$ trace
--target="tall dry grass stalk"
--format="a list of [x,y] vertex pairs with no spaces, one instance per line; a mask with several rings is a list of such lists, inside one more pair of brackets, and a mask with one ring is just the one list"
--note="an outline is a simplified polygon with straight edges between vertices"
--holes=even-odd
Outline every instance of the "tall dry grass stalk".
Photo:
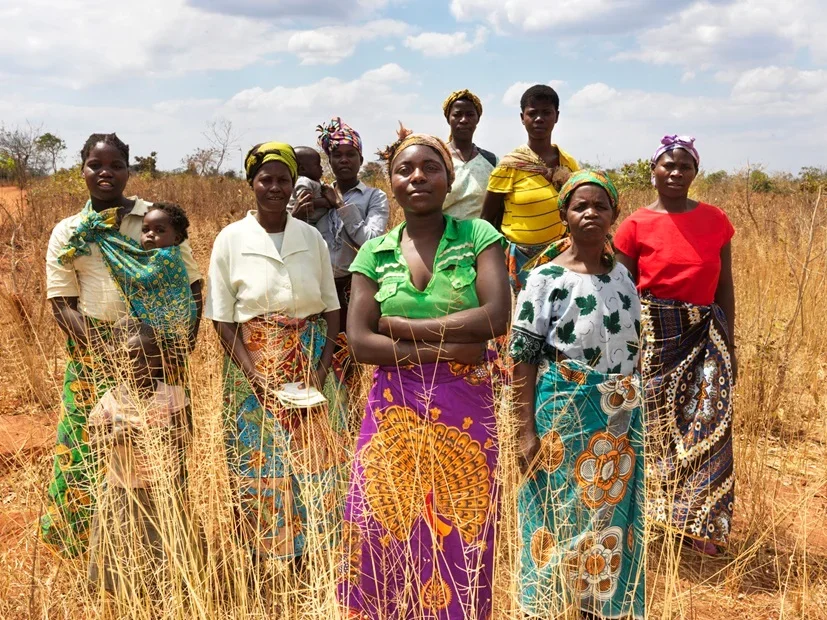
[[[746,196],[744,187],[733,181],[722,188],[705,189],[700,198],[724,208],[736,226],[734,269],[737,295],[740,374],[735,404],[736,514],[730,548],[719,558],[705,558],[685,549],[675,537],[650,529],[647,580],[649,618],[699,618],[823,618],[827,602],[827,538],[825,534],[827,438],[827,311],[827,234],[824,202],[804,193]],[[187,451],[186,514],[175,508],[180,491],[172,485],[155,491],[168,500],[161,509],[167,564],[149,579],[141,570],[142,562],[132,559],[115,567],[129,585],[110,597],[88,586],[86,558],[67,560],[51,556],[35,539],[35,521],[41,513],[51,469],[51,453],[1,469],[0,496],[0,614],[5,618],[229,618],[337,618],[334,587],[339,578],[339,542],[315,539],[303,564],[280,560],[255,561],[237,527],[238,500],[225,456],[221,351],[211,326],[204,324],[189,369],[193,428]],[[0,266],[0,378],[5,414],[21,415],[45,409],[57,420],[63,368],[62,340],[44,297],[44,254],[51,228],[60,219],[80,210],[87,198],[81,181],[67,176],[33,186],[25,212],[0,215]],[[255,204],[249,188],[239,180],[166,177],[157,180],[134,178],[129,193],[179,202],[190,214],[192,247],[204,273],[215,234]],[[501,484],[494,619],[520,618],[516,603],[518,555],[516,490],[520,480],[514,447],[516,427],[505,390],[497,409],[501,453],[497,475]],[[350,403],[350,419],[360,420],[371,379],[369,371],[361,370]],[[629,191],[621,199],[626,213],[653,200],[650,191]],[[148,436],[145,450],[163,452],[161,438]],[[134,536],[134,517],[121,520]],[[401,212],[394,208],[391,223],[401,221]],[[110,501],[101,490],[101,505]]]

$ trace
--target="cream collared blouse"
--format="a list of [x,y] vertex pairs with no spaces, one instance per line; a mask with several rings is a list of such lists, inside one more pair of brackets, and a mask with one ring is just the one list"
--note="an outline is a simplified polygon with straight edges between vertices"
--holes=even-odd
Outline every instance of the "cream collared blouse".
[[217,235],[212,251],[209,270],[205,310],[205,316],[211,320],[230,323],[243,323],[253,318],[271,313],[278,313],[295,319],[340,309],[327,246],[318,229],[288,215],[281,252],[277,250],[273,241],[258,221],[254,211],[250,211],[245,218],[227,226]]

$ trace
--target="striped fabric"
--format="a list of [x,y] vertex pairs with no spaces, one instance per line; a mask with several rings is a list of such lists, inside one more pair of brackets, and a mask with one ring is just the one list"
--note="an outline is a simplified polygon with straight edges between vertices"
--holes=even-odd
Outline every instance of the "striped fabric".
[[[564,236],[565,228],[560,218],[557,202],[558,192],[549,180],[541,174],[500,165],[492,173],[489,179],[488,191],[505,194],[504,201],[505,206],[502,227],[502,232],[509,241],[520,244],[531,245],[550,243]],[[560,149],[560,165],[575,171],[579,169],[577,162],[567,153]]]

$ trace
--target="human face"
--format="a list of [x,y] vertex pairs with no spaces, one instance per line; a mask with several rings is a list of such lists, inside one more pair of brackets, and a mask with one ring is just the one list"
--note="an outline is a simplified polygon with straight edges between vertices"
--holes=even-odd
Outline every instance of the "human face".
[[549,139],[559,117],[559,112],[555,106],[550,102],[530,100],[527,106],[521,113],[521,121],[526,130],[529,138],[537,140],[544,140]]
[[686,197],[697,173],[696,164],[690,153],[683,149],[674,149],[662,154],[657,161],[653,171],[656,189],[661,195],[670,198],[677,198]]
[[162,358],[160,350],[154,342],[146,342],[139,336],[133,336],[127,343],[127,354],[132,376],[130,378],[138,388],[147,388],[151,386],[155,378],[160,376],[163,370]]
[[323,175],[323,171],[321,163],[321,157],[317,154],[307,154],[298,157],[298,171],[299,175],[303,176],[316,181],[320,181]]
[[330,165],[333,173],[338,183],[344,183],[351,182],[358,178],[358,173],[361,167],[363,160],[362,156],[358,149],[351,145],[343,144],[338,146],[330,152],[329,157]]
[[567,209],[562,215],[568,226],[572,237],[575,242],[599,242],[605,240],[616,217],[607,192],[599,186],[594,184],[585,184],[576,189],[569,200]]
[[464,99],[460,99],[453,103],[449,111],[448,123],[450,127],[452,136],[463,141],[471,141],[478,124],[480,118],[475,107],[470,101]]
[[144,250],[168,247],[181,243],[180,235],[174,228],[167,213],[159,209],[153,209],[146,213],[142,220],[141,243]]
[[394,160],[392,168],[391,185],[394,196],[405,212],[424,214],[437,210],[441,211],[446,196],[449,190],[447,172],[443,160],[435,150],[425,145],[413,145],[404,149]]
[[280,161],[270,161],[261,166],[253,180],[253,188],[259,208],[263,213],[278,214],[285,212],[288,202],[293,190],[294,183],[287,166]]
[[113,145],[100,142],[93,147],[83,164],[82,173],[91,197],[99,202],[113,202],[122,197],[129,177],[128,163],[121,152]]

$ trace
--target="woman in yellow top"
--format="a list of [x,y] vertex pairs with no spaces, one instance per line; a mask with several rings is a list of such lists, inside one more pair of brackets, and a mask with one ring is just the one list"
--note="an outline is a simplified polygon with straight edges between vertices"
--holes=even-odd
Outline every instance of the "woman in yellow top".
[[528,135],[528,142],[505,156],[490,176],[481,217],[499,227],[509,243],[507,255],[508,269],[512,288],[516,294],[523,286],[529,270],[525,268],[527,263],[551,243],[568,235],[558,209],[558,192],[572,172],[580,168],[575,160],[551,141],[552,132],[559,117],[559,96],[550,86],[536,85],[529,88],[521,97],[521,121]]

